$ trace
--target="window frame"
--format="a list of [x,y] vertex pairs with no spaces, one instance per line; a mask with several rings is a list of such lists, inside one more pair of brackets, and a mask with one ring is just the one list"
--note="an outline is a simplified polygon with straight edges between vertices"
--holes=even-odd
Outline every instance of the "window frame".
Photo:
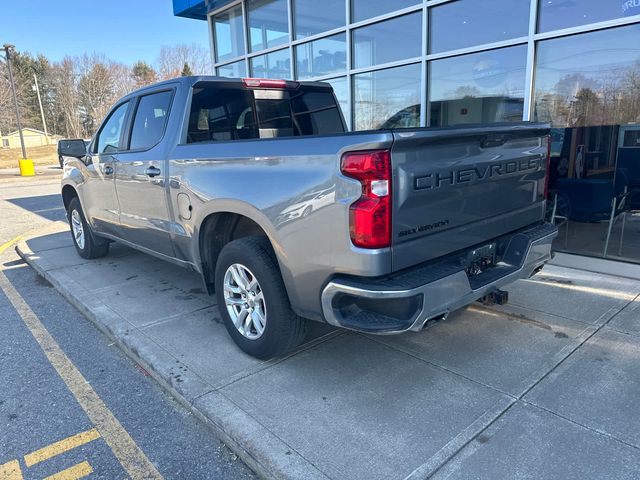
[[[182,131],[180,138],[179,145],[196,145],[206,143],[216,144],[228,142],[253,141],[258,140],[261,138],[247,139],[212,140],[193,142],[188,142],[189,130],[189,125],[190,117],[193,105],[194,95],[194,91],[198,88],[215,88],[219,90],[232,89],[239,90],[245,87],[238,87],[241,83],[226,80],[220,81],[203,80],[194,83],[189,88],[189,94],[184,117]],[[257,123],[255,108],[255,99],[252,94],[251,105],[253,109],[254,119]]]
[[[247,55],[248,51],[245,35],[246,27],[244,6],[240,3],[238,4],[232,5],[216,13],[209,16],[208,20],[210,23],[210,34],[212,38],[214,65],[232,60],[235,58],[241,58]],[[219,56],[216,25],[215,19],[221,15],[228,14],[239,8],[240,10],[240,22],[242,29],[240,36],[242,53],[235,56],[228,56],[230,57],[220,59]],[[233,41],[233,35],[231,35],[232,39]]]
[[[143,93],[132,99],[133,103],[126,125],[126,137],[121,140],[122,148],[119,152],[133,153],[149,151],[161,143],[165,136],[176,91],[176,87],[169,87]],[[156,143],[149,147],[133,149],[130,149],[131,139],[136,116],[141,99],[148,96],[165,92],[171,92],[171,96],[169,100],[169,105],[167,111],[166,116],[161,135]]]
[[[195,83],[189,87],[189,94],[184,117],[182,124],[182,131],[179,140],[178,146],[194,146],[206,144],[220,144],[246,142],[282,140],[284,138],[288,139],[316,137],[327,137],[339,135],[343,135],[348,132],[348,127],[338,99],[334,91],[332,91],[332,95],[340,116],[341,121],[344,132],[340,133],[319,135],[309,135],[271,138],[267,137],[263,138],[260,137],[248,139],[211,140],[195,142],[187,142],[189,131],[189,119],[193,102],[193,93],[196,88],[206,86],[213,88],[225,88],[238,89],[239,82],[231,81],[210,81],[204,80]],[[252,103],[256,124],[259,128],[255,95],[252,95]]]
[[127,98],[119,102],[113,106],[103,121],[94,137],[89,151],[93,155],[113,155],[98,151],[98,145],[100,136],[109,121],[118,109],[123,105],[128,104],[125,113],[118,143],[117,151],[113,153],[118,153],[122,151],[123,145],[124,133],[128,127],[131,111],[131,98]]

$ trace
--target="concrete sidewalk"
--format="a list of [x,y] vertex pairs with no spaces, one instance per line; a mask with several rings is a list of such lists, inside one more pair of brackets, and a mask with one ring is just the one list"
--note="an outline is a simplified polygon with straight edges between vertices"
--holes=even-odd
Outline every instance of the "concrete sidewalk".
[[264,478],[328,479],[478,478],[585,478],[638,479],[640,467],[640,281],[551,266],[532,279],[510,287],[511,305],[495,309],[473,306],[420,333],[386,337],[364,336],[315,324],[305,344],[288,357],[263,363],[241,353],[228,337],[213,298],[204,294],[199,276],[115,243],[108,258],[88,261],[76,255],[66,224],[56,223],[56,230],[18,244],[18,253],[93,322],[213,429],[245,462]]

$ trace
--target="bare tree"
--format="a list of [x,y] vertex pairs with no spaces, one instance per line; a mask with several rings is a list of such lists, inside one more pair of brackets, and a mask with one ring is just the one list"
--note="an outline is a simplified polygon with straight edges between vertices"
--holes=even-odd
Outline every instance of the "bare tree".
[[55,102],[54,113],[58,122],[58,131],[67,137],[76,138],[81,137],[83,133],[80,116],[80,106],[76,76],[76,61],[70,57],[65,57],[61,62],[53,66],[52,81],[52,87],[55,97]]
[[207,74],[211,73],[211,66],[209,52],[200,45],[194,43],[190,45],[182,44],[174,46],[161,46],[160,55],[157,61],[159,77],[163,80],[180,76],[186,63],[194,74]]
[[122,63],[110,61],[108,64],[109,72],[110,70],[113,86],[114,103],[119,98],[133,91],[136,87],[131,75],[131,68],[128,66]]
[[101,55],[85,55],[79,59],[80,73],[80,79],[78,85],[78,91],[84,126],[86,135],[92,135],[111,107],[116,100],[130,91],[133,87],[130,69],[125,65],[107,59]]
[[[50,131],[70,137],[86,137],[92,135],[111,107],[118,99],[133,90],[161,79],[177,77],[181,75],[209,73],[211,69],[209,54],[206,49],[196,44],[161,47],[156,69],[141,60],[131,67],[98,54],[86,54],[79,57],[65,57],[62,61],[52,64],[42,55],[34,56],[21,51],[14,56],[14,74],[20,111],[26,126],[38,128],[42,123],[37,97],[32,89],[34,72],[38,79],[46,121]],[[4,133],[15,129],[15,115],[6,65],[0,58],[0,130]]]

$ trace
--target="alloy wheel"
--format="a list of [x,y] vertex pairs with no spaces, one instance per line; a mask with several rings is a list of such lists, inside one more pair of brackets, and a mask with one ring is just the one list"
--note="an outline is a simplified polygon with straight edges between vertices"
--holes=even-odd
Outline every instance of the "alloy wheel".
[[255,340],[261,337],[264,332],[267,319],[266,306],[263,291],[254,274],[244,265],[237,263],[228,266],[224,276],[224,298],[227,310],[236,329],[247,339]]
[[82,250],[84,249],[85,241],[85,236],[83,227],[82,220],[78,211],[74,209],[71,214],[71,220],[73,235],[77,245]]

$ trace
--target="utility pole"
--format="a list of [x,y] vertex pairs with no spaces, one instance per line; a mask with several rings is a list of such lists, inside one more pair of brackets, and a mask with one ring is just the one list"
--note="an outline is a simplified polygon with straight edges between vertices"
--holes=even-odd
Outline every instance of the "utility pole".
[[34,90],[36,91],[41,115],[43,127],[46,139],[47,144],[49,143],[49,139],[48,134],[46,122],[42,104],[40,92],[38,84],[37,77],[36,73],[34,71],[33,77],[34,75],[34,83],[35,81]]
[[9,78],[12,90],[16,114],[16,118],[18,130],[20,138],[22,151],[22,157],[25,161],[27,159],[26,152],[20,118],[19,109],[15,87],[12,70],[11,61],[11,50],[15,47],[10,44],[4,44],[3,46],[5,53],[8,69],[9,74]]

